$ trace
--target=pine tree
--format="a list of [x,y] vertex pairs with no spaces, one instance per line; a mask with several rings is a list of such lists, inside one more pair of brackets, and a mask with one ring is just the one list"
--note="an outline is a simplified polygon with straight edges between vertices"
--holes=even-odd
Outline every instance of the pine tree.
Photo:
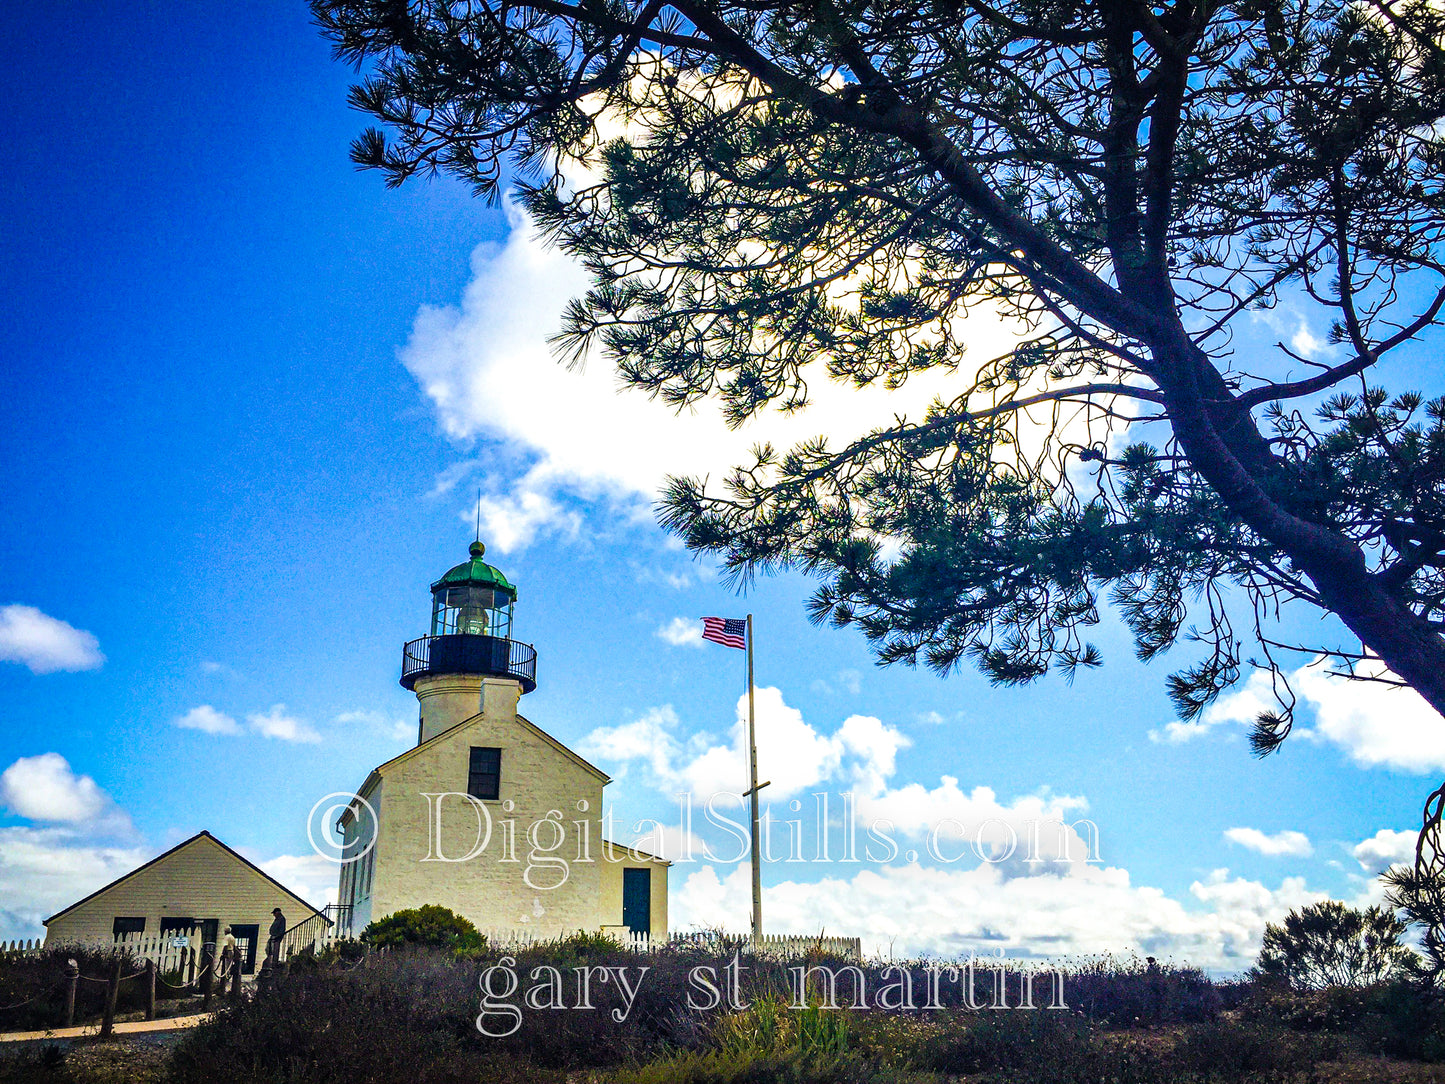
[[[804,410],[817,380],[897,387],[925,369],[956,373],[959,392],[918,417],[880,419],[873,433],[840,447],[823,437],[790,449],[763,447],[719,486],[675,477],[665,492],[661,519],[695,551],[717,554],[736,578],[790,566],[818,577],[812,617],[863,631],[882,662],[923,663],[943,672],[969,661],[1003,684],[1100,664],[1088,634],[1106,604],[1123,615],[1145,660],[1186,638],[1202,646],[1168,681],[1180,716],[1193,719],[1252,663],[1284,680],[1290,650],[1325,655],[1362,678],[1403,682],[1445,712],[1445,403],[1389,383],[1386,363],[1435,341],[1445,290],[1442,238],[1445,72],[1440,11],[1422,0],[925,0],[903,5],[851,0],[313,0],[314,15],[339,56],[364,70],[351,101],[382,124],[356,141],[354,159],[395,183],[440,170],[494,200],[514,185],[534,220],[593,273],[594,287],[570,306],[557,342],[564,353],[602,352],[630,384],[678,408],[710,399],[737,425],[764,409]],[[1290,347],[1235,353],[1235,329],[1253,313],[1283,306],[1329,326],[1334,360],[1325,364]],[[1284,604],[1333,613],[1349,633],[1305,645],[1275,641],[1270,622]],[[967,353],[968,314],[1008,317],[1025,329],[1017,345],[990,359]],[[1274,750],[1291,728],[1291,693],[1278,683],[1280,705],[1257,720],[1256,751]]]

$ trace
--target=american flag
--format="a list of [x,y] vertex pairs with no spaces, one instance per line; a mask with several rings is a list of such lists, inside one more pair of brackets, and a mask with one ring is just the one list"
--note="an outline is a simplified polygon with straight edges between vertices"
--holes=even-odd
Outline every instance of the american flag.
[[721,645],[743,650],[746,646],[746,621],[742,619],[731,619],[716,617],[703,617],[704,627],[703,638]]

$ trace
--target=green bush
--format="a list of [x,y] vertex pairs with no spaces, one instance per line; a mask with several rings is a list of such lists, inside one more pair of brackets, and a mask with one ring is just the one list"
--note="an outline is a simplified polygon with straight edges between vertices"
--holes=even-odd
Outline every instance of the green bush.
[[[116,958],[115,950],[62,945],[33,954],[0,954],[0,1031],[42,1030],[64,1025],[67,985],[67,961],[75,958],[84,977],[77,985],[75,1015],[76,1024],[95,1022],[102,1015],[107,984],[101,980],[111,975]],[[134,1012],[145,1008],[146,989],[143,976],[121,982],[117,1002],[118,1015]],[[130,975],[144,968],[143,962],[127,954],[121,954],[121,975]]]
[[919,1044],[915,1065],[982,1084],[1142,1084],[1278,1082],[1306,1079],[1317,1063],[1337,1053],[1337,1046],[1317,1037],[1294,1036],[1278,1028],[1215,1022],[1192,1025],[1178,1038],[1168,1034],[1112,1031],[1095,1026],[1076,1013],[1042,1010],[1032,1012],[958,1013],[939,1018]]
[[[1103,955],[1072,963],[1063,969],[1065,1003],[1085,1013],[1089,1018],[1119,1026],[1206,1022],[1215,1019],[1223,1006],[1220,988],[1198,968],[1158,962],[1150,958]],[[1041,991],[1034,997],[1037,1004],[1051,1004],[1048,994]]]
[[1282,924],[1267,924],[1256,974],[1264,980],[1282,982],[1297,990],[1315,990],[1333,987],[1366,987],[1416,972],[1420,958],[1401,942],[1408,927],[1390,911],[1377,906],[1361,911],[1330,899],[1295,911],[1291,911]]
[[[716,944],[681,946],[639,956],[606,939],[584,935],[513,951],[483,950],[478,959],[459,957],[453,949],[410,942],[410,951],[372,955],[360,969],[326,955],[184,1036],[172,1057],[173,1084],[207,1084],[219,1078],[238,1084],[459,1084],[463,1081],[612,1082],[616,1084],[881,1084],[885,1081],[929,1082],[966,1076],[971,1084],[1274,1084],[1306,1079],[1317,1063],[1359,1049],[1353,1034],[1291,1031],[1281,1019],[1258,1014],[1240,1023],[1229,1017],[1138,1030],[1132,1023],[1133,1007],[1157,972],[1127,968],[1111,977],[1102,966],[1093,969],[1090,989],[1129,1025],[1127,1032],[1077,1011],[947,1009],[912,1012],[793,1009],[787,962],[747,957],[741,992],[752,1004],[742,1012],[688,1009],[689,970],[700,963],[720,970],[732,957]],[[477,1033],[481,975],[505,955],[524,989],[540,968],[561,971],[567,1002],[576,998],[575,966],[649,968],[624,1019],[611,1016],[624,1003],[615,983],[597,981],[591,989],[593,1011],[525,1011],[515,1034],[487,1039]],[[1348,1005],[1338,991],[1329,1018],[1373,1035],[1371,1050],[1399,1052],[1422,1004],[1357,991]],[[1207,991],[1180,970],[1177,997],[1165,996],[1163,1013],[1201,1013]],[[878,985],[883,965],[865,962],[870,990]],[[504,996],[521,1005],[520,991]]]
[[703,1052],[690,1051],[667,1056],[643,1065],[614,1072],[603,1078],[608,1084],[936,1084],[938,1078],[931,1074],[900,1073],[896,1070],[883,1070],[856,1057],[848,1057],[819,1061],[792,1056],[764,1055],[755,1052],[714,1050]]
[[371,923],[362,932],[361,941],[375,947],[399,947],[413,945],[449,949],[460,953],[473,954],[481,952],[485,947],[485,939],[470,921],[447,908],[436,905],[425,905],[419,908],[400,910]]
[[1344,987],[1312,991],[1295,991],[1281,985],[1263,984],[1243,1007],[1243,1016],[1252,1021],[1274,1023],[1296,1031],[1326,1033],[1347,1037],[1350,1045],[1364,1053],[1428,1061],[1445,1061],[1445,1005],[1433,991],[1414,982],[1398,981],[1363,989]]

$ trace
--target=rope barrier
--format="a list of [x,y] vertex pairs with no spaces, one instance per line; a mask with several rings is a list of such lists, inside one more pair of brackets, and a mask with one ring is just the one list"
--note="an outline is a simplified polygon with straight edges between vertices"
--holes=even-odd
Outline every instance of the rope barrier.
[[0,1006],[0,1012],[12,1010],[23,1006],[45,997],[61,989],[64,985],[66,980],[62,979],[44,990],[40,993],[35,994],[24,1000],[10,1005]]
[[[225,966],[221,966],[213,957],[198,969],[193,982],[176,985],[166,980],[160,970],[162,964],[155,962],[157,980],[166,987],[175,990],[193,990],[210,971],[214,982],[224,986],[235,974],[239,961],[234,960]],[[71,978],[81,981],[108,986],[112,980],[108,978],[94,978],[77,972],[40,993],[10,1005],[0,1006],[0,1012],[14,1010],[34,1002],[60,989]],[[116,985],[146,975],[149,969],[143,968],[129,974],[118,977]],[[344,970],[349,971],[364,964],[366,957],[362,957]]]
[[6,1012],[27,1005],[31,1002],[37,1002],[44,997],[48,997],[66,985],[63,977],[58,983],[53,983],[46,989],[37,994],[32,994],[21,1002],[17,1002],[12,1005],[0,1005],[0,1012]]

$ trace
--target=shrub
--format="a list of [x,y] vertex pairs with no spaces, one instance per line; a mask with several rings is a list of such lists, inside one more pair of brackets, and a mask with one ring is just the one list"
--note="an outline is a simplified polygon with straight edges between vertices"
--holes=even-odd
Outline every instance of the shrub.
[[1092,1027],[1078,1014],[1044,1011],[986,1014],[954,1014],[941,1018],[921,1045],[919,1066],[952,1075],[966,1074],[976,1084],[1154,1084],[1285,1081],[1310,1072],[1314,1064],[1336,1052],[1330,1044],[1316,1037],[1292,1036],[1273,1027],[1214,1022],[1193,1025],[1181,1040],[1165,1033],[1112,1032]]
[[939,1016],[917,1044],[916,1066],[951,1074],[968,1074],[1015,1067],[1021,1069],[1029,1062],[1038,1060],[1042,1051],[1056,1048],[1081,1049],[1086,1046],[1089,1033],[1087,1023],[1079,1015],[1052,1010],[1038,1010],[1030,1012],[951,1013]]
[[1248,1020],[1273,1022],[1298,1031],[1331,1033],[1348,1037],[1351,1046],[1365,1053],[1430,1061],[1445,1060],[1445,1006],[1432,991],[1413,982],[1398,981],[1367,988],[1337,987],[1324,990],[1295,991],[1278,984],[1261,986],[1242,1009]]
[[[75,945],[62,945],[29,955],[0,954],[0,1027],[0,1031],[41,1030],[64,1025],[68,960],[76,959],[83,977],[77,987],[75,1017],[77,1024],[97,1020],[103,1012],[106,984],[100,981],[111,974],[116,958],[115,950]],[[143,979],[134,978],[121,983],[117,1001],[118,1015],[144,1009],[146,992]],[[121,954],[122,975],[129,975],[143,968],[143,963],[127,954]]]
[[409,945],[418,945],[467,953],[478,953],[485,947],[485,939],[471,922],[447,908],[436,905],[425,905],[419,908],[400,910],[371,923],[362,931],[361,940],[376,947],[397,947]]
[[1291,911],[1282,925],[1267,924],[1256,972],[1260,978],[1282,982],[1297,990],[1369,986],[1414,972],[1419,958],[1401,942],[1407,927],[1394,914],[1376,905],[1362,911],[1329,899],[1297,911]]
[[1424,957],[1421,971],[1432,983],[1439,984],[1445,975],[1445,884],[1433,864],[1426,869],[1411,865],[1398,865],[1390,868],[1382,876],[1382,880],[1389,888],[1386,898],[1387,903],[1403,912],[1411,924],[1419,926],[1420,942]]
[[171,1055],[171,1084],[282,1084],[396,1084],[474,1084],[478,1082],[546,1078],[533,1073],[524,1075],[502,1048],[482,1042],[469,1029],[472,968],[451,964],[449,956],[424,950],[398,957],[400,964],[353,972],[327,971],[295,973],[261,997],[230,1005],[213,1021],[186,1033]]
[[565,979],[568,1001],[575,999],[575,979],[567,968],[584,965],[574,953],[580,950],[611,953],[587,958],[584,966],[648,966],[650,970],[623,1022],[610,1016],[624,1001],[614,984],[595,981],[591,993],[593,1011],[525,1011],[518,1032],[502,1038],[484,1038],[476,1032],[481,971],[501,955],[494,952],[479,960],[459,958],[453,949],[411,944],[409,951],[372,956],[364,969],[337,963],[295,969],[271,991],[225,1010],[217,1020],[190,1031],[175,1053],[176,1084],[209,1084],[216,1065],[229,1066],[227,1079],[242,1084],[285,1081],[301,1084],[369,1084],[405,1080],[412,1084],[504,1079],[551,1080],[571,1071],[616,1067],[672,1050],[702,1045],[709,1020],[685,1009],[687,959],[666,953],[638,957],[612,942],[565,941],[509,953],[525,988],[534,967],[556,967]]
[[[1219,988],[1198,968],[1159,964],[1152,958],[1125,958],[1103,955],[1064,968],[1064,992],[1067,1005],[1085,1013],[1089,1018],[1120,1026],[1169,1023],[1197,1023],[1215,1019],[1224,1004]],[[1036,1003],[1049,1004],[1047,997],[1036,997]]]

